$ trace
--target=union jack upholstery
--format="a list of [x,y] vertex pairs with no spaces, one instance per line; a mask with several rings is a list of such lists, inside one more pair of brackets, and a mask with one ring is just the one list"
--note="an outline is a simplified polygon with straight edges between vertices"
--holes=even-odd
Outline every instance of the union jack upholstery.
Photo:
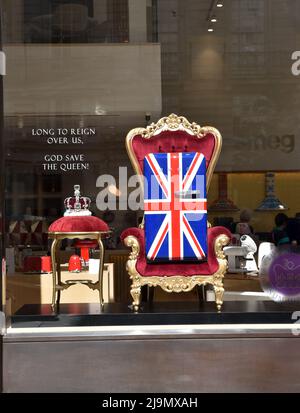
[[206,167],[204,154],[199,153],[162,153],[146,155],[144,162],[144,188],[145,234],[147,259],[151,262],[174,261],[200,261],[206,259],[207,247],[207,218],[206,185]]

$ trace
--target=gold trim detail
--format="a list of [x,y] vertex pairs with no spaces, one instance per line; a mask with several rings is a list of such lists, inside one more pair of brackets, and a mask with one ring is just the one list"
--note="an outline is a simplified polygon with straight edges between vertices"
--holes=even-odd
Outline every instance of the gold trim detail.
[[195,122],[191,123],[183,116],[178,116],[173,113],[167,117],[161,118],[157,123],[153,123],[147,127],[144,131],[142,135],[144,138],[149,139],[156,134],[161,132],[165,130],[177,130],[182,129],[189,133],[193,135],[202,135],[202,128],[197,124]]
[[222,137],[220,133],[216,128],[209,126],[202,127],[194,122],[195,123],[190,123],[186,118],[175,114],[172,114],[167,117],[161,118],[157,123],[153,123],[149,126],[145,128],[137,128],[133,129],[127,134],[126,141],[126,147],[128,155],[135,172],[139,177],[140,184],[142,189],[144,188],[144,182],[142,178],[142,172],[132,146],[133,141],[136,136],[141,136],[145,139],[149,140],[161,132],[166,131],[172,131],[181,130],[185,131],[190,135],[194,136],[200,139],[211,133],[215,138],[215,145],[211,160],[210,161],[206,176],[207,178],[207,191],[208,191],[216,164],[220,156],[222,145]]
[[179,275],[173,276],[155,276],[145,277],[139,274],[136,268],[136,266],[140,251],[140,247],[138,239],[133,236],[128,236],[124,241],[125,245],[132,249],[127,262],[127,270],[131,280],[132,280],[131,290],[132,302],[134,311],[138,311],[139,309],[141,297],[141,287],[145,285],[152,287],[160,286],[165,291],[169,293],[175,292],[178,293],[191,291],[196,285],[205,285],[209,284],[213,286],[215,292],[217,309],[220,311],[223,303],[223,297],[224,291],[223,282],[223,278],[227,270],[227,262],[222,248],[229,243],[229,239],[224,233],[216,238],[214,247],[219,266],[218,270],[214,274],[207,276],[200,275],[188,276],[183,276]]

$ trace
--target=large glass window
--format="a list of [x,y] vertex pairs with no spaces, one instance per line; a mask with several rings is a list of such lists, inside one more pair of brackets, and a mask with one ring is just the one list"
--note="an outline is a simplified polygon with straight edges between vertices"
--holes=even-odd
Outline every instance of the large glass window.
[[[47,237],[49,225],[65,213],[64,199],[73,195],[75,185],[80,185],[82,195],[90,197],[92,214],[106,221],[112,231],[109,239],[105,240],[105,264],[111,264],[111,287],[106,286],[105,301],[130,303],[126,261],[128,253],[120,238],[122,231],[141,222],[142,211],[130,210],[126,196],[135,189],[129,186],[127,195],[120,191],[125,169],[129,179],[133,172],[125,147],[125,136],[133,127],[142,127],[174,112],[202,125],[211,125],[219,129],[223,137],[223,146],[208,196],[208,220],[215,225],[224,225],[235,234],[237,225],[246,214],[253,238],[258,248],[261,242],[274,242],[275,216],[283,211],[289,220],[289,242],[300,242],[298,231],[300,208],[298,200],[300,185],[299,158],[299,104],[300,97],[299,2],[287,0],[225,0],[220,8],[211,0],[66,0],[44,1],[3,0],[3,39],[7,62],[7,74],[4,81],[5,157],[6,190],[5,235],[7,262],[7,298],[11,298],[12,312],[27,311],[25,305],[49,304],[51,300],[51,274],[43,274],[28,264],[28,257],[50,256],[51,241]],[[243,291],[253,292],[252,299],[262,300],[259,276],[252,277],[239,272],[225,276],[225,290],[234,294]],[[63,302],[95,303],[98,299],[96,292],[77,286],[62,293]],[[97,200],[105,185],[100,178],[105,175],[113,176],[115,182],[109,189],[117,198],[115,207],[108,210]],[[169,300],[198,301],[196,292],[171,296],[158,290],[154,295],[157,302]],[[62,262],[67,265],[71,256],[78,253],[74,243],[67,241],[61,247]],[[279,202],[266,210],[261,207],[269,195]],[[92,259],[99,259],[98,251],[90,251]]]

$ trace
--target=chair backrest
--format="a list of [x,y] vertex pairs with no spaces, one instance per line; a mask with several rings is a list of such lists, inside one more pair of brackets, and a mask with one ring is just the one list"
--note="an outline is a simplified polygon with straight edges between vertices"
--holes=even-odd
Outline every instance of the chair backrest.
[[222,145],[222,138],[219,131],[213,127],[208,126],[202,127],[195,123],[191,123],[184,117],[172,114],[167,117],[165,117],[145,128],[137,128],[130,131],[127,136],[126,141],[126,146],[129,157],[136,174],[141,175],[140,183],[143,189],[143,160],[147,154],[151,153],[188,152],[202,152],[206,159],[206,166],[207,190],[208,190],[214,170],[220,154]]

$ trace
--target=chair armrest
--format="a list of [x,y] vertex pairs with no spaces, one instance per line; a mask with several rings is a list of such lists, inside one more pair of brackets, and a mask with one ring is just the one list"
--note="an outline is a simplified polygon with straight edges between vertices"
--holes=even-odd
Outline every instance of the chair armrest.
[[228,240],[226,245],[229,243],[232,237],[232,235],[230,231],[226,228],[221,226],[215,226],[217,227],[212,227],[208,228],[207,232],[208,238],[208,243],[214,243],[217,238],[223,235],[224,236],[228,238]]
[[128,228],[122,232],[121,237],[120,237],[122,242],[128,247],[132,248],[132,254],[134,254],[136,259],[141,255],[145,254],[145,236],[144,229],[138,228]]
[[230,243],[232,236],[231,232],[225,227],[218,226],[214,227],[208,228],[207,234],[208,252],[208,260],[212,263],[219,259],[224,260],[225,256],[223,251],[223,247],[224,247]]

